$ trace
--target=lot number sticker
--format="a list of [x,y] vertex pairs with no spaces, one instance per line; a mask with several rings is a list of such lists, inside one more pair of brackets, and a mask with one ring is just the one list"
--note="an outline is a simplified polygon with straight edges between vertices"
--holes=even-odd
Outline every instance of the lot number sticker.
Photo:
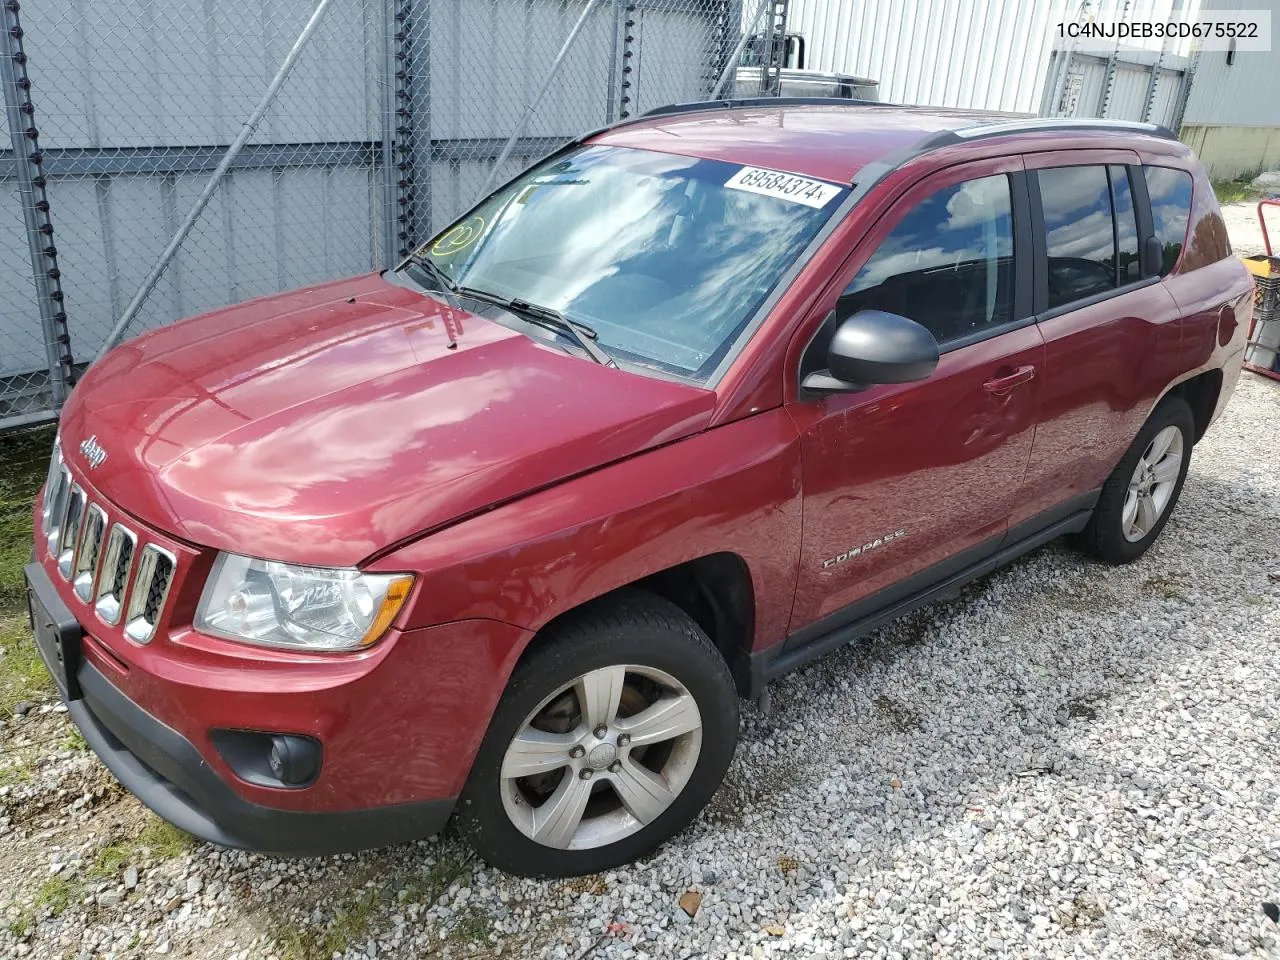
[[832,184],[795,175],[754,167],[743,167],[725,183],[726,187],[803,204],[815,208],[820,208],[840,193],[841,188]]

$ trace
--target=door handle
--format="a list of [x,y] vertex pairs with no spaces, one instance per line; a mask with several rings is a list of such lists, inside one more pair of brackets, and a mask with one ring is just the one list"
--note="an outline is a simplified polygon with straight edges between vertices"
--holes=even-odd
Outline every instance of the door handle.
[[983,383],[983,389],[990,393],[997,394],[1006,393],[1016,387],[1033,379],[1035,375],[1035,368],[1031,364],[1017,367],[1013,372],[992,378]]

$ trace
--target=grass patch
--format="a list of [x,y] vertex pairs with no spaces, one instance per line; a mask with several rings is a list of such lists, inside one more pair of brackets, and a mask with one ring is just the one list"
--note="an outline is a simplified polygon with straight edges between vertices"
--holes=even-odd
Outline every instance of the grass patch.
[[88,750],[88,745],[83,736],[77,728],[72,727],[69,732],[62,740],[62,749],[78,752],[84,752]]
[[22,611],[24,599],[22,568],[28,561],[32,544],[32,512],[35,497],[47,473],[55,431],[51,426],[0,437],[0,616]]
[[462,914],[449,934],[449,940],[458,944],[478,944],[486,941],[492,929],[492,924],[488,917],[474,910],[468,910]]
[[[366,937],[379,910],[395,901],[403,903],[433,903],[462,872],[470,860],[469,856],[455,856],[445,854],[405,879],[396,877],[364,885],[352,891],[350,902],[337,908],[332,920],[321,928],[288,923],[274,938],[280,960],[329,960],[336,953],[341,953]],[[469,913],[462,915],[449,938],[476,943],[487,938],[491,929],[491,922],[483,916],[472,917]]]
[[290,924],[277,940],[282,960],[329,960],[336,953],[342,953],[369,931],[375,914],[382,901],[382,890],[376,886],[366,886],[361,889],[358,896],[347,906],[339,907],[332,922],[322,930],[301,928]]
[[24,939],[34,930],[37,920],[47,912],[53,918],[60,917],[74,901],[78,901],[83,894],[83,888],[81,884],[61,876],[54,876],[45,881],[38,890],[30,907],[24,908],[7,926],[8,931],[17,938]]
[[1215,181],[1212,185],[1219,203],[1224,204],[1239,202],[1249,200],[1257,196],[1257,192],[1250,187],[1250,180],[1243,179],[1239,180],[1225,180]]
[[80,886],[73,881],[60,876],[54,876],[44,882],[37,893],[33,904],[37,911],[47,909],[52,916],[57,917],[62,915],[74,900],[78,900],[81,892]]
[[33,757],[27,754],[8,752],[5,758],[7,762],[0,769],[0,786],[11,786],[30,781],[33,776]]
[[157,817],[150,816],[137,837],[112,843],[102,848],[93,862],[86,870],[87,876],[94,879],[104,879],[115,875],[129,865],[148,857],[164,860],[177,858],[195,846],[195,838]]
[[196,838],[166,821],[152,815],[134,843],[136,847],[149,849],[153,857],[164,859],[173,859],[195,848],[198,842]]
[[39,701],[54,689],[53,681],[38,652],[31,634],[25,613],[16,616],[0,614],[0,716],[11,717],[17,704],[23,701]]
[[53,689],[52,681],[37,652],[27,624],[22,568],[28,562],[32,544],[32,514],[34,499],[47,471],[54,434],[53,427],[20,432],[0,437],[0,716],[11,716],[15,705],[24,700],[39,700]]
[[469,857],[444,855],[420,872],[407,879],[401,886],[399,897],[402,902],[429,903],[434,902],[461,872],[468,862]]

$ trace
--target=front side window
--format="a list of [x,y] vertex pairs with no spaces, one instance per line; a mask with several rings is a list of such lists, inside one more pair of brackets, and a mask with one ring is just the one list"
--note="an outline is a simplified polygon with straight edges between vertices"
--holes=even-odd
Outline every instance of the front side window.
[[1044,219],[1048,265],[1048,305],[1049,309],[1113,290],[1116,286],[1116,240],[1109,181],[1106,166],[1077,166],[1038,170],[1039,187]]
[[1013,321],[1013,234],[1010,182],[1004,174],[962,182],[939,190],[908,211],[868,260],[839,300],[841,315],[861,309],[881,310],[905,316],[927,327],[941,344]]
[[1144,166],[1143,171],[1149,196],[1154,228],[1154,234],[1161,244],[1162,254],[1161,276],[1167,275],[1177,263],[1185,240],[1192,202],[1192,177],[1187,171],[1159,166]]
[[848,188],[806,178],[723,162],[624,148],[587,146],[559,156],[519,177],[420,249],[455,285],[550,308],[595,332],[598,344],[613,358],[701,382],[708,379],[772,289],[839,205]]

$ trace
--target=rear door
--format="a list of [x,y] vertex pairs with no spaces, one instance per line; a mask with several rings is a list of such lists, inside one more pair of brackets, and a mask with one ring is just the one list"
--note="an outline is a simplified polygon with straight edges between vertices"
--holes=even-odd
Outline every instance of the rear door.
[[953,166],[919,182],[903,195],[853,253],[841,276],[818,302],[802,334],[804,364],[823,366],[833,310],[842,317],[864,307],[900,313],[929,327],[940,344],[941,360],[932,376],[918,383],[873,386],[857,392],[797,398],[787,406],[801,433],[804,541],[791,631],[794,646],[919,588],[921,579],[939,578],[996,550],[1018,500],[1031,448],[1044,346],[1031,315],[1030,219],[1020,159],[1003,158]]
[[1139,253],[1152,227],[1140,159],[1127,150],[1045,152],[1026,156],[1036,251],[1035,310],[1046,347],[1039,414],[1023,500],[1011,519],[1011,540],[1092,505],[1090,500],[1127,449],[1160,392],[1175,378],[1179,362],[1180,325],[1177,305],[1159,281],[1158,266],[1144,272]]

